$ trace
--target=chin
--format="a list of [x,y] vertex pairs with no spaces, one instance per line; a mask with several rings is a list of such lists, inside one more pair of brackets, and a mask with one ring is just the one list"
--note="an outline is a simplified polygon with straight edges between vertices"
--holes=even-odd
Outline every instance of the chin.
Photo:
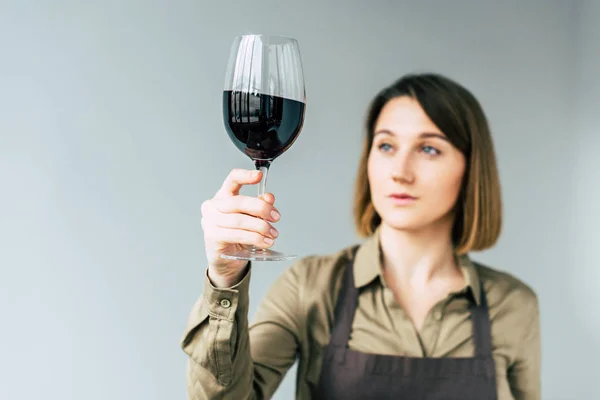
[[394,211],[380,215],[382,219],[382,224],[384,224],[395,230],[408,232],[413,231],[420,231],[443,222],[446,219],[444,215],[437,216],[426,214],[417,213],[413,211],[403,212]]
[[431,221],[425,221],[421,218],[391,218],[387,219],[382,217],[382,223],[395,230],[402,231],[416,231],[420,230],[429,225],[430,225]]

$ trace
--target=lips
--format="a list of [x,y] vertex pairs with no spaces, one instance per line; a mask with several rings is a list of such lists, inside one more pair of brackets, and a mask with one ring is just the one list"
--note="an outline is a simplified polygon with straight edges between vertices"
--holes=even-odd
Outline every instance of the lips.
[[415,203],[417,199],[417,198],[411,195],[404,193],[399,193],[397,194],[392,194],[388,196],[394,206],[398,206],[400,207],[405,206],[409,206]]
[[416,197],[410,195],[408,194],[402,193],[400,194],[391,194],[389,197],[396,199],[405,200],[416,200]]

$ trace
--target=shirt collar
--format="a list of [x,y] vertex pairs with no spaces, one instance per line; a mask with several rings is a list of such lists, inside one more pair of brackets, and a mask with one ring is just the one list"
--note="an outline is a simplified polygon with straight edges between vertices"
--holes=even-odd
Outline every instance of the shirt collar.
[[[364,241],[359,247],[356,254],[353,267],[354,279],[356,288],[361,288],[369,284],[374,280],[379,277],[382,283],[384,283],[383,276],[383,269],[381,261],[381,253],[379,237],[380,233],[379,227],[375,232]],[[477,305],[479,305],[481,300],[481,286],[479,277],[476,266],[467,254],[457,256],[459,267],[465,279],[465,288],[460,292],[465,292],[470,291]]]

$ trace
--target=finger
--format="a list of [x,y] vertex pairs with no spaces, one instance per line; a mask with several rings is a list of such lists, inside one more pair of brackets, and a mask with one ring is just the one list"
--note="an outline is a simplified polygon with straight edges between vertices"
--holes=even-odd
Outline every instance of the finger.
[[238,195],[240,190],[244,185],[252,184],[256,184],[261,181],[262,174],[260,171],[256,171],[241,169],[233,169],[227,176],[218,192],[216,197],[221,197],[234,195]]
[[265,193],[262,197],[262,199],[272,205],[274,204],[275,200],[275,196],[271,193]]
[[273,239],[264,236],[258,233],[239,229],[215,228],[213,237],[217,240],[223,243],[247,245],[253,245],[262,248],[267,248],[273,245]]
[[219,219],[217,222],[217,226],[221,228],[234,229],[239,229],[258,233],[264,236],[274,239],[279,235],[277,230],[270,224],[263,219],[243,214],[221,214]]
[[215,204],[218,211],[222,213],[236,214],[240,213],[264,219],[270,221],[275,222],[280,219],[279,211],[269,203],[261,199],[247,196],[231,196],[221,199],[216,199]]

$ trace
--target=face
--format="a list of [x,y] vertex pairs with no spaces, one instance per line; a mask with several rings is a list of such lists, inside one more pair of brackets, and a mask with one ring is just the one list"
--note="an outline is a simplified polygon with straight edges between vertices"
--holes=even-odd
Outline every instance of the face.
[[381,216],[382,222],[392,228],[402,230],[419,230],[436,225],[451,226],[454,217],[452,211],[459,195],[466,164],[464,155],[450,143],[446,136],[429,118],[417,101],[407,96],[403,96],[391,100],[384,106],[375,124],[373,141],[368,161],[368,175],[372,201],[377,212]]

